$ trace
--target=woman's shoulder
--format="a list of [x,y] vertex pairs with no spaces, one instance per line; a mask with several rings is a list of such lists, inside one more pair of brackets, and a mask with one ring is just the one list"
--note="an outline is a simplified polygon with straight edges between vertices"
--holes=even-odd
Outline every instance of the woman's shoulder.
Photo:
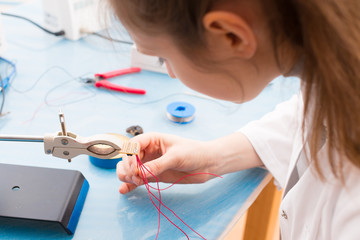
[[348,197],[350,198],[349,201],[352,199],[357,200],[357,204],[360,209],[360,167],[356,166],[352,163],[349,161],[345,161],[344,164],[342,171],[342,175],[339,180],[343,179],[342,183],[343,187],[343,194]]
[[339,180],[341,183],[338,185],[340,189],[338,197],[335,208],[333,209],[334,213],[332,224],[332,236],[336,237],[333,239],[356,239],[356,237],[360,236],[360,229],[359,225],[360,221],[360,168],[359,168],[348,161],[345,162],[343,169],[343,181]]

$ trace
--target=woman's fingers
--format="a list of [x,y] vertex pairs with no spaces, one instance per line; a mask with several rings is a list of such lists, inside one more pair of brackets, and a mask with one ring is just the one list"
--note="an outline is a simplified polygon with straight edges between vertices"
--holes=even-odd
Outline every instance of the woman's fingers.
[[137,185],[129,183],[123,183],[120,185],[119,192],[122,194],[126,194],[130,192],[136,188],[137,186]]
[[138,171],[136,159],[132,157],[124,156],[123,155],[123,159],[117,164],[116,171],[118,177],[121,181],[126,182],[131,182],[133,178],[133,176],[137,176],[139,175],[139,171]]
[[168,170],[172,169],[174,167],[175,161],[172,161],[170,160],[168,155],[164,155],[152,161],[149,161],[143,164],[143,168],[145,169],[145,177],[149,178],[147,177],[157,176]]

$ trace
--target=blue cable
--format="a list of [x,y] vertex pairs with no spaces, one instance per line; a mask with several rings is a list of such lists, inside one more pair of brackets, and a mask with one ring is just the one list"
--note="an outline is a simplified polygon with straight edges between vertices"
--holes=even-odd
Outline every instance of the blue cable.
[[8,75],[3,79],[0,74],[1,87],[0,91],[2,92],[2,97],[3,99],[0,106],[0,117],[4,115],[3,113],[3,109],[5,101],[5,89],[9,83],[11,79],[15,76],[16,72],[16,65],[12,62],[4,58],[0,57],[0,61],[1,60],[6,63],[12,67],[12,70],[10,74]]
[[[11,62],[11,61],[6,59],[2,57],[0,57],[0,61],[2,61],[8,64],[12,67],[12,69],[11,73],[4,78],[2,79],[3,83],[3,85],[2,83],[4,89],[5,89],[12,78],[15,76],[16,72],[16,67],[15,63]],[[1,92],[3,89],[0,89]]]

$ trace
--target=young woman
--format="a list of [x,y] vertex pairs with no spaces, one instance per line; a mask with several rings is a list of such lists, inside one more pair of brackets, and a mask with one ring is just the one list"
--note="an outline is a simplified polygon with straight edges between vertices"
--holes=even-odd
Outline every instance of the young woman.
[[[166,65],[170,76],[178,78],[190,88],[213,97],[239,103],[255,98],[277,75],[298,76],[302,79],[301,92],[290,100],[279,105],[275,111],[226,137],[207,142],[202,142],[159,133],[147,133],[134,138],[141,146],[140,159],[160,181],[173,182],[188,174],[200,172],[207,172],[219,175],[263,165],[272,173],[280,187],[284,188],[284,195],[280,210],[280,222],[282,239],[359,239],[360,233],[360,60],[360,1],[355,0],[145,0],[109,0],[114,11],[131,36],[140,52],[162,58]],[[120,192],[125,194],[143,183],[134,158],[118,163],[117,173],[121,181]],[[197,175],[182,181],[192,183],[206,182],[210,175]],[[154,180],[150,174],[149,181]]]

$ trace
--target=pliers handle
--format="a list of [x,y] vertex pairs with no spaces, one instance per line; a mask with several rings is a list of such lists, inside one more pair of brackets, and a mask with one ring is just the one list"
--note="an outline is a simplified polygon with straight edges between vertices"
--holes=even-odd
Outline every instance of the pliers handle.
[[99,73],[95,74],[95,87],[101,88],[99,87],[101,87],[116,91],[135,94],[140,94],[142,95],[147,93],[144,89],[132,88],[114,84],[106,80],[110,78],[127,74],[136,73],[141,71],[141,68],[136,67],[132,67],[130,68],[122,69],[109,72],[105,73]]

